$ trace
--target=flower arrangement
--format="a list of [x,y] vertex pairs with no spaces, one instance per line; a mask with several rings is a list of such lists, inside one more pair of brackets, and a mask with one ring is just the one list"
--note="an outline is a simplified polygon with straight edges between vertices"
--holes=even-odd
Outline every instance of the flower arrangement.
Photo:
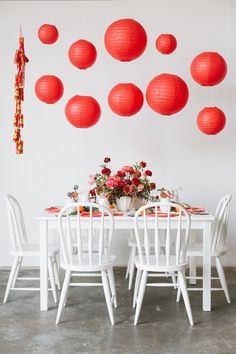
[[156,184],[148,179],[152,176],[152,172],[145,167],[147,166],[146,162],[142,161],[133,165],[128,166],[124,166],[120,169],[113,175],[111,169],[108,164],[112,161],[109,157],[106,157],[103,164],[100,166],[102,170],[94,175],[90,175],[90,180],[88,184],[93,185],[95,184],[94,188],[90,190],[90,196],[95,197],[96,195],[107,198],[111,202],[109,203],[115,202],[116,199],[125,196],[132,197],[134,196],[143,200],[146,201],[150,200],[151,196],[151,192],[156,189]]
[[76,183],[76,185],[74,185],[73,190],[73,192],[68,192],[67,194],[68,198],[70,198],[72,202],[77,202],[78,200],[78,191],[79,187]]

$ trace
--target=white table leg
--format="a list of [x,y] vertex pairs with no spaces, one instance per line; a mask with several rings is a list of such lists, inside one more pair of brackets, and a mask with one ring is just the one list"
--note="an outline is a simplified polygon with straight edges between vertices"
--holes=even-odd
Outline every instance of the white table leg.
[[43,311],[47,311],[48,309],[48,226],[47,221],[40,221],[40,310]]
[[203,305],[203,311],[211,311],[211,221],[209,222],[205,222],[205,226],[203,230],[203,302],[202,307]]
[[[191,256],[189,260],[189,278],[190,276],[189,283],[192,284],[196,284],[196,258],[195,256]],[[196,242],[196,234],[194,230],[192,230],[191,233],[191,237],[190,239],[193,244],[197,243]]]

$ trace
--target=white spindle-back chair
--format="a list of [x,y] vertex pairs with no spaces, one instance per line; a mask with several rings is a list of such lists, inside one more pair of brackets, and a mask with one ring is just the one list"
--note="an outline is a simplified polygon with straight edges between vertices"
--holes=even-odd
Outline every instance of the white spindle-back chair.
[[[135,264],[137,268],[137,272],[135,284],[133,307],[136,307],[134,323],[136,325],[138,321],[146,286],[174,286],[177,284],[171,283],[148,283],[147,278],[154,273],[160,273],[161,276],[166,272],[173,273],[178,272],[178,282],[184,295],[184,299],[187,313],[191,326],[193,323],[191,309],[185,281],[185,270],[187,267],[186,254],[189,237],[190,227],[190,217],[186,210],[178,204],[174,203],[164,203],[168,211],[165,217],[159,215],[159,202],[146,205],[140,208],[136,213],[134,219],[134,227],[138,252],[138,256],[135,257]],[[163,228],[165,231],[164,236],[165,254],[162,253],[163,239]],[[170,208],[177,208],[178,212],[173,216]],[[148,210],[153,210],[152,216],[148,216]]]
[[[103,286],[105,296],[110,319],[113,326],[114,320],[112,302],[116,308],[117,303],[113,269],[115,258],[110,252],[114,226],[114,219],[110,210],[103,206],[93,203],[82,203],[77,203],[64,207],[58,215],[58,225],[60,237],[60,244],[62,256],[61,259],[61,267],[66,270],[65,278],[60,299],[56,321],[58,325],[62,310],[65,303],[69,286]],[[90,283],[86,282],[76,283],[70,281],[72,275],[79,277],[90,276],[101,276],[103,282]],[[71,210],[75,208],[79,209],[81,206],[89,208],[88,216],[81,216],[79,212],[74,216],[70,215]],[[100,212],[100,216],[95,216],[93,212],[99,208]]]

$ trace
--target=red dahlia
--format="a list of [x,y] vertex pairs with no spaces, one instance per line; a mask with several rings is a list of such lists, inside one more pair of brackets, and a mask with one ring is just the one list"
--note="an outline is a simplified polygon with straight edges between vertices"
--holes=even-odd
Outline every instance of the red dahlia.
[[103,175],[110,175],[111,171],[110,169],[105,167],[105,168],[102,169],[101,172]]

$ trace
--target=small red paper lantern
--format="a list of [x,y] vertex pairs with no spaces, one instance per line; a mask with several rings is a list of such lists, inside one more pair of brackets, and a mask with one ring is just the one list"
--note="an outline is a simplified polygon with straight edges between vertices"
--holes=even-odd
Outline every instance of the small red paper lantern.
[[156,43],[156,47],[159,52],[163,54],[170,54],[176,49],[177,45],[177,41],[175,37],[171,34],[162,34],[157,38]]
[[80,39],[72,44],[69,49],[68,53],[69,59],[73,65],[80,69],[86,69],[94,64],[95,60],[96,62],[97,52],[95,47],[93,44],[86,40]]
[[225,78],[227,71],[227,65],[223,57],[219,54],[215,52],[203,52],[194,58],[191,64],[190,71],[193,79],[199,84],[203,86],[213,86],[219,84]]
[[52,104],[56,102],[62,97],[64,90],[64,88],[62,82],[58,77],[51,75],[46,75],[38,79],[35,85],[35,92],[38,98],[42,101],[48,104]]
[[101,110],[99,105],[97,101],[92,97],[88,96],[82,96],[76,95],[71,98],[67,103],[65,108],[65,112],[67,119],[71,124],[77,128],[88,128],[94,125],[98,122],[99,119],[101,114]]
[[216,107],[206,107],[200,111],[197,117],[197,125],[200,131],[201,131],[205,134],[210,135],[215,135],[217,134],[224,129],[226,122],[226,118],[224,112],[220,109]]
[[149,84],[147,88],[146,94],[146,98],[149,105],[154,111],[163,115],[171,115],[178,112],[183,109],[186,104],[188,100],[189,93],[188,88],[185,82],[179,77],[175,75],[163,73],[155,77]]
[[45,24],[41,26],[38,31],[38,37],[42,43],[49,45],[50,45],[56,42],[57,40],[59,35],[56,26],[49,24]]
[[143,95],[140,89],[135,85],[131,83],[121,83],[112,88],[112,89],[109,94],[108,98],[108,102],[110,107],[113,112],[121,116],[131,116],[135,114],[142,108],[143,102]]
[[145,31],[141,24],[136,21],[132,19],[121,19],[112,23],[107,29],[105,33],[105,39],[104,37],[105,46],[109,54],[116,59],[127,62],[127,61],[131,61],[141,56],[145,49],[147,44],[147,36]]

